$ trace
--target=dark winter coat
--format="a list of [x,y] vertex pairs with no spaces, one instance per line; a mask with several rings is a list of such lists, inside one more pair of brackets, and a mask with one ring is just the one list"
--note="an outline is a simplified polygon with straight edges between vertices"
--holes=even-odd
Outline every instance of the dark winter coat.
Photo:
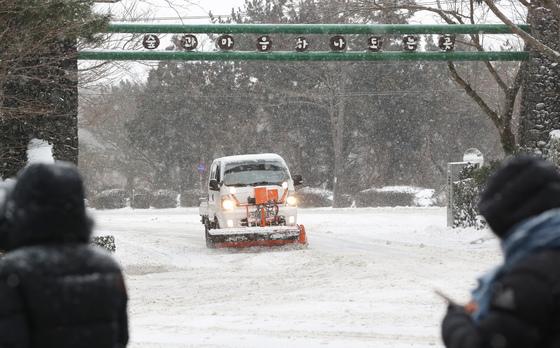
[[489,314],[477,324],[463,308],[451,306],[443,322],[442,329],[442,337],[447,348],[478,348],[482,347],[521,348],[560,348],[560,250],[536,253],[517,265],[513,270],[499,279],[492,297]]
[[5,255],[0,262],[0,347],[85,348],[124,347],[128,340],[126,304],[127,299],[122,275],[118,266],[105,252],[85,244],[34,246],[20,248]]
[[442,324],[442,337],[447,348],[560,348],[560,209],[560,174],[557,167],[543,159],[531,156],[518,156],[508,160],[489,179],[477,206],[494,233],[500,238],[504,254],[504,263],[480,279],[479,288],[473,292],[474,306],[468,306],[471,313],[467,313],[464,307],[451,304]]
[[98,248],[89,245],[92,224],[85,212],[81,178],[75,167],[63,164],[49,165],[42,164],[29,166],[21,174],[6,204],[6,219],[9,225],[1,232],[7,234],[2,240],[8,252],[0,260],[0,348],[25,348],[29,347],[54,348],[113,348],[126,346],[128,340],[127,297],[123,276],[118,265],[109,254]]
[[505,261],[503,265],[483,278],[481,288],[475,294],[484,288],[484,295],[480,299],[489,299],[480,302],[485,303],[482,313],[478,311],[473,314],[467,314],[463,307],[451,305],[442,325],[442,337],[447,348],[479,348],[483,347],[518,348],[560,348],[560,211],[556,209],[530,219],[514,229],[502,242],[505,254]]

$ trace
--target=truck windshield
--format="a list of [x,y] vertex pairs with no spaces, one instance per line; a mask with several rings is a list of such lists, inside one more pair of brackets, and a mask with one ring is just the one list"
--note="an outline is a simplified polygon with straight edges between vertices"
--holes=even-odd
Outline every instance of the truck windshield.
[[254,162],[232,163],[226,165],[224,175],[224,184],[227,186],[242,186],[273,185],[280,185],[289,179],[289,175],[287,169],[283,163],[279,162],[261,161],[263,162]]

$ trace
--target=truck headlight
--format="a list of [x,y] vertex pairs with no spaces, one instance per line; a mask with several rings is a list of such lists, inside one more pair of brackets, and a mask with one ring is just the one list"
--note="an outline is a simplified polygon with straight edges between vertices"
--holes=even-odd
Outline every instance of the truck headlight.
[[286,200],[287,204],[291,206],[296,206],[297,204],[297,198],[293,196],[288,196]]
[[222,199],[222,208],[226,210],[233,210],[235,206],[235,202],[232,200],[228,199],[224,199],[223,201]]

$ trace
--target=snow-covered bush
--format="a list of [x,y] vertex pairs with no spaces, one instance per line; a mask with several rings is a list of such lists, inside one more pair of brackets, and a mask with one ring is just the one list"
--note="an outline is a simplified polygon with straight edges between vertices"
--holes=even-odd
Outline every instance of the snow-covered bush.
[[314,207],[331,207],[333,203],[333,195],[332,191],[326,190],[321,188],[303,187],[296,191],[295,195],[298,200],[298,206],[303,208]]
[[431,206],[435,204],[436,199],[434,195],[435,190],[431,189],[409,186],[387,186],[385,187],[377,188],[376,187],[361,191],[357,194],[355,202],[357,207],[372,207],[387,206],[391,207],[400,206]]
[[180,202],[180,206],[183,207],[198,207],[200,203],[201,192],[198,190],[187,190],[189,191],[184,191],[181,193]]
[[93,207],[99,209],[116,209],[126,207],[127,199],[126,195],[126,191],[121,189],[112,189],[108,190],[105,190],[94,196],[89,203]]
[[114,236],[110,235],[106,235],[108,236],[94,236],[91,241],[91,244],[101,247],[109,251],[110,252],[115,252],[116,248]]
[[490,176],[499,166],[499,162],[494,161],[487,165],[479,168],[469,165],[464,168],[459,174],[459,180],[453,183],[453,227],[469,227],[484,228],[485,224],[484,220],[479,215],[477,208],[480,193],[483,191],[487,181]]
[[361,191],[356,196],[356,207],[385,207],[406,206],[410,206],[414,205],[414,200],[415,196],[414,193],[395,190],[387,190],[383,188],[373,188]]
[[560,167],[560,130],[554,130],[550,132],[550,138],[548,143],[546,147],[547,147],[547,156],[546,156],[548,160],[557,166]]
[[149,208],[151,203],[153,200],[153,195],[149,191],[142,189],[134,189],[133,194],[133,196],[130,203],[132,208],[137,209],[145,209]]
[[162,209],[167,208],[173,208],[177,207],[177,200],[178,194],[176,191],[168,190],[158,190],[153,193],[153,199],[150,205],[154,208]]
[[469,178],[453,182],[453,206],[454,204],[453,210],[454,214],[453,219],[453,228],[462,227],[483,227],[478,223],[480,220],[477,208],[477,203],[480,192],[479,193],[479,188],[476,182],[473,178]]
[[342,194],[339,199],[338,205],[336,205],[340,208],[343,208],[352,207],[354,203],[354,199],[351,195],[347,194]]

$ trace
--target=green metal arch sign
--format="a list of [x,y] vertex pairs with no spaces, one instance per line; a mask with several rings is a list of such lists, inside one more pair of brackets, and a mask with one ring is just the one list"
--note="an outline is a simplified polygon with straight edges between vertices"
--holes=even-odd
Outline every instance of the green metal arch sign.
[[[135,51],[115,50],[83,50],[78,53],[79,60],[152,60],[215,61],[373,61],[520,61],[529,59],[529,53],[522,51],[447,51],[428,51],[424,52],[412,51],[392,51],[368,52],[365,48],[360,51],[307,51],[303,52],[291,51],[275,51],[271,50],[266,52],[225,50],[221,51],[164,51],[142,50]],[[198,25],[115,23],[107,26],[106,33],[136,33],[157,34],[161,33],[184,34],[216,34],[259,34],[263,35],[276,34],[294,35],[319,34],[353,35],[360,34],[380,35],[465,34],[513,34],[509,26],[498,24],[460,25],[424,25],[344,24],[204,24]],[[521,30],[530,31],[529,26],[519,26]]]

